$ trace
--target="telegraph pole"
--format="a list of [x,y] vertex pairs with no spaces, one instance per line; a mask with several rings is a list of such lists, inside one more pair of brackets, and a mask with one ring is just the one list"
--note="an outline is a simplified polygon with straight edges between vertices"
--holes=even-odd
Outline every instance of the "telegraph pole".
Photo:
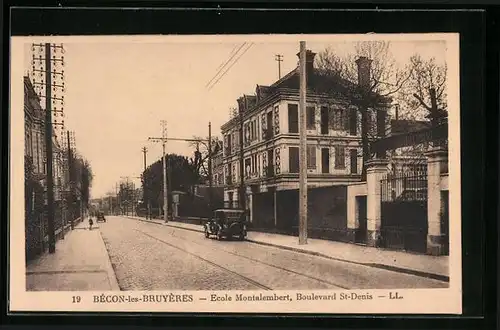
[[299,155],[300,163],[299,186],[299,244],[307,244],[307,192],[307,155],[306,151],[307,146],[306,115],[306,88],[307,84],[306,75],[306,45],[305,41],[300,41],[300,99],[299,103],[300,109],[299,108],[300,118],[300,127],[299,131],[300,135],[300,157]]
[[71,228],[73,231],[74,227],[74,199],[73,201],[74,193],[73,172],[72,155],[71,148],[70,133],[68,130],[66,134],[67,136],[67,148],[68,166],[69,188],[69,192],[70,190],[69,196],[71,196],[71,201],[72,202],[68,203],[71,207],[70,216]]
[[281,54],[276,54],[275,57],[275,59],[278,63],[278,69],[279,79],[281,79],[281,63],[283,60],[283,55]]
[[53,148],[52,139],[53,135],[52,122],[52,100],[51,93],[52,89],[51,61],[51,43],[45,43],[45,69],[46,85],[45,89],[46,107],[45,111],[46,113],[45,128],[46,146],[47,168],[47,183],[48,229],[49,249],[49,253],[55,253],[55,237],[54,218],[55,214],[54,205],[53,158]]
[[115,185],[115,191],[117,200],[118,208],[118,215],[122,215],[122,207],[120,194],[121,192],[121,183],[120,186],[120,190],[117,182]]
[[245,184],[244,179],[245,181],[244,156],[244,123],[243,112],[239,112],[240,126],[239,132],[240,148],[240,155],[239,159],[240,167],[240,206],[245,212],[246,210],[246,199]]
[[[55,225],[54,221],[55,213],[54,180],[54,173],[53,164],[54,158],[53,151],[53,143],[52,139],[55,131],[53,125],[59,125],[64,130],[64,120],[57,124],[57,119],[52,122],[52,112],[55,111],[55,117],[59,113],[63,117],[64,96],[57,97],[56,90],[64,92],[64,71],[58,72],[57,62],[64,66],[64,56],[60,55],[55,55],[59,49],[62,55],[64,52],[63,44],[59,45],[48,43],[40,43],[38,44],[32,44],[32,55],[33,85],[38,88],[38,93],[39,97],[45,97],[45,136],[47,167],[46,171],[47,189],[47,214],[49,246],[49,253],[55,253]],[[35,82],[36,72],[38,72],[40,77],[45,76],[45,82],[43,79],[39,82]],[[35,59],[35,50],[38,49],[38,55]],[[57,110],[58,102],[61,104],[61,108]],[[56,79],[60,79],[60,84]]]
[[164,214],[164,223],[168,222],[168,201],[167,180],[166,157],[166,148],[167,134],[166,121],[162,119],[161,123],[162,127],[162,137],[160,138],[156,138],[150,137],[149,140],[155,142],[161,142],[162,144],[163,156],[162,155],[163,173],[163,184]]
[[142,150],[144,158],[144,165],[143,184],[143,200],[144,202],[147,206],[147,212],[146,216],[147,220],[149,218],[150,220],[151,216],[150,204],[146,191],[146,177],[145,177],[147,166],[147,151],[148,151],[146,147],[143,147]]
[[213,190],[213,181],[212,174],[213,176],[212,169],[212,143],[211,126],[211,122],[208,123],[209,131],[208,152],[208,166],[209,186],[209,209],[210,211],[209,220],[211,220],[213,211],[212,209],[213,195],[212,188]]

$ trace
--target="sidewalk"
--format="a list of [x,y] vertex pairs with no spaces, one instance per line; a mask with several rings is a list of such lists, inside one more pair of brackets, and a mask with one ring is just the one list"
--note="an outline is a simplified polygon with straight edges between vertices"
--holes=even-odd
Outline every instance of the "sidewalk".
[[[400,272],[445,281],[449,281],[449,256],[437,256],[422,255],[398,251],[388,250],[341,242],[308,238],[308,245],[299,245],[297,237],[293,236],[250,231],[247,236],[247,241],[313,255],[320,256],[331,259]],[[147,219],[136,217],[130,217],[138,220],[152,222],[178,228],[200,232],[204,232],[201,226],[174,221],[170,221],[166,224],[161,219]]]
[[47,252],[36,259],[28,263],[26,274],[26,287],[27,291],[77,291],[100,290],[107,290],[111,291],[120,290],[106,249],[98,225],[91,231],[88,230],[88,221],[84,220],[75,226],[74,230],[67,233],[63,239],[56,241],[56,250],[54,254],[50,254]]

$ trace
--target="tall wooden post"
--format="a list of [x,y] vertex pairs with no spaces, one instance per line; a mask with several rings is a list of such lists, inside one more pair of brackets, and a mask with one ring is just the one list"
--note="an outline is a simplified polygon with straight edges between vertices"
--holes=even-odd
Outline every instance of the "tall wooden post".
[[45,111],[46,113],[45,127],[46,147],[47,169],[47,205],[48,227],[49,253],[55,253],[55,233],[54,218],[55,214],[54,209],[54,200],[53,155],[53,148],[52,139],[53,135],[52,120],[52,98],[51,94],[52,88],[51,57],[51,43],[45,43],[45,71],[46,83],[45,87],[46,107]]
[[245,180],[244,157],[244,119],[243,112],[241,109],[239,115],[240,125],[239,129],[240,155],[239,159],[240,169],[240,187],[239,202],[240,208],[246,211],[246,199],[245,184],[244,180]]
[[68,168],[69,190],[69,195],[71,199],[69,204],[68,202],[69,208],[69,212],[68,212],[70,216],[71,228],[73,231],[74,227],[74,220],[75,214],[74,207],[75,205],[74,194],[73,168],[71,146],[70,137],[70,133],[71,132],[67,131],[67,144],[68,164]]
[[299,157],[300,159],[299,188],[299,244],[307,244],[307,185],[307,143],[306,110],[306,89],[307,85],[306,72],[306,45],[305,41],[300,41],[300,96],[299,103],[300,121],[300,127],[299,131],[300,135],[300,145],[299,149],[300,153]]
[[213,203],[213,183],[212,162],[212,143],[211,126],[211,122],[209,122],[209,131],[208,152],[208,166],[209,186],[209,210],[210,212],[209,217],[210,221],[212,219],[213,207],[212,203]]

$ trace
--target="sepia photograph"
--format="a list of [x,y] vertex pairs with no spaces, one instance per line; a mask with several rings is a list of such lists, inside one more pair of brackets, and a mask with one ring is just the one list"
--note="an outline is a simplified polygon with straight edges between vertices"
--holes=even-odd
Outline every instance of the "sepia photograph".
[[11,88],[11,157],[10,268],[11,306],[20,310],[257,312],[400,313],[461,313],[460,116],[457,34],[396,34],[340,35],[295,35],[27,37],[12,37]]

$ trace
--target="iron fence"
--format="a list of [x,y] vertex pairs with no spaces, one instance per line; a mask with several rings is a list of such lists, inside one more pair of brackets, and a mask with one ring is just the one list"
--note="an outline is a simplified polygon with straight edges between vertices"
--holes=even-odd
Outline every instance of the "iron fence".
[[427,201],[427,171],[419,171],[417,172],[402,172],[389,174],[380,181],[381,185],[381,202],[400,201]]

